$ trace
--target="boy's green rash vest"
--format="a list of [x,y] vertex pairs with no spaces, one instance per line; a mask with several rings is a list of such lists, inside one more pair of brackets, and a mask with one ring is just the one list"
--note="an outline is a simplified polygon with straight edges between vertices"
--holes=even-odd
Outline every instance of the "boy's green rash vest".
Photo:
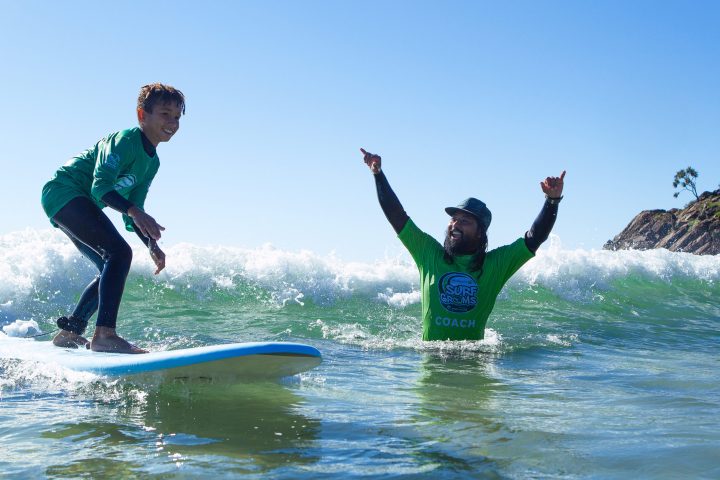
[[[157,155],[149,156],[144,149],[140,128],[135,127],[108,135],[91,148],[74,157],[56,171],[54,177],[43,187],[41,203],[53,226],[52,217],[73,198],[80,196],[88,197],[101,209],[106,206],[101,199],[107,193],[113,190],[142,210],[151,183],[159,168],[159,159]],[[131,219],[123,214],[126,230],[133,231]]]
[[408,250],[419,269],[422,306],[423,328],[423,340],[478,340],[483,338],[486,323],[500,291],[509,278],[534,255],[527,247],[522,237],[511,244],[489,251],[485,259],[482,275],[469,269],[472,256],[455,256],[453,264],[447,264],[444,259],[444,250],[442,245],[432,237],[419,229],[409,218],[398,237]]

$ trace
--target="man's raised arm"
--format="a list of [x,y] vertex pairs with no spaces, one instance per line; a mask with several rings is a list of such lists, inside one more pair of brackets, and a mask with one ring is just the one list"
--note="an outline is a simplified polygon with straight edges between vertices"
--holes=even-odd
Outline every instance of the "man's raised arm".
[[361,148],[360,150],[364,157],[364,162],[367,164],[374,176],[379,203],[386,217],[397,234],[401,232],[409,218],[399,200],[391,188],[381,168],[381,156],[370,153]]
[[548,177],[540,184],[542,190],[546,196],[546,200],[541,211],[529,230],[525,235],[525,242],[529,250],[535,253],[539,247],[548,237],[554,225],[557,215],[559,202],[561,201],[564,182],[565,170],[559,177]]

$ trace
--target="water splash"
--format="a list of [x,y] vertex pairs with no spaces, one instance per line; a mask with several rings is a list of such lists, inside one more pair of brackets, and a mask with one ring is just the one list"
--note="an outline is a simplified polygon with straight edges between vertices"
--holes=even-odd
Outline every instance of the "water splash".
[[[224,340],[275,339],[324,339],[376,349],[421,349],[436,348],[420,340],[420,298],[418,273],[409,256],[366,262],[345,262],[333,255],[324,256],[308,251],[285,251],[267,245],[254,249],[226,246],[203,246],[180,244],[165,248],[168,259],[166,271],[154,277],[152,264],[142,247],[137,247],[123,302],[126,324],[137,325],[139,334],[154,349],[180,348]],[[639,251],[565,250],[556,236],[508,282],[500,296],[490,320],[485,343],[438,348],[502,351],[524,345],[560,346],[577,343],[577,331],[591,331],[606,318],[632,318],[635,325],[669,317],[679,307],[702,316],[716,314],[720,272],[720,256],[700,256],[663,250]],[[51,328],[57,315],[66,314],[85,285],[97,272],[59,232],[27,230],[0,236],[0,325],[7,325],[19,320],[36,322],[40,329]],[[502,333],[497,345],[486,343],[495,330]]]

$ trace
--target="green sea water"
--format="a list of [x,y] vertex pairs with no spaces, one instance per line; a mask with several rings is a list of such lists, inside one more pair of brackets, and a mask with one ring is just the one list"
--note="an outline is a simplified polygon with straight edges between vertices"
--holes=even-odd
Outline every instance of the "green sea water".
[[[123,301],[118,328],[122,335],[145,348],[160,350],[242,341],[295,341],[313,345],[323,352],[323,364],[309,372],[280,381],[217,385],[199,382],[147,384],[71,372],[43,362],[22,362],[0,356],[0,475],[4,478],[612,478],[720,478],[720,258],[658,251],[642,252],[569,251],[549,244],[510,281],[498,300],[483,342],[422,342],[417,271],[406,257],[359,264],[307,252],[180,245],[168,248],[168,269],[156,278],[143,251],[137,251]],[[53,331],[55,317],[67,313],[94,271],[61,236],[54,233],[26,231],[0,236],[0,350],[34,322],[40,331]]]

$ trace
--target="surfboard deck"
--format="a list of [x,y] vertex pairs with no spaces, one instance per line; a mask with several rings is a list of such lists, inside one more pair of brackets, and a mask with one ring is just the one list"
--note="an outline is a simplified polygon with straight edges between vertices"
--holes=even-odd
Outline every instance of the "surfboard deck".
[[262,378],[280,378],[294,375],[317,367],[323,359],[318,349],[312,346],[289,342],[257,342],[237,343],[153,352],[137,355],[93,352],[86,349],[70,349],[55,347],[51,342],[28,339],[9,339],[0,343],[0,357],[54,364],[75,371],[113,377],[134,377],[147,376],[168,379],[195,379],[224,380]]

